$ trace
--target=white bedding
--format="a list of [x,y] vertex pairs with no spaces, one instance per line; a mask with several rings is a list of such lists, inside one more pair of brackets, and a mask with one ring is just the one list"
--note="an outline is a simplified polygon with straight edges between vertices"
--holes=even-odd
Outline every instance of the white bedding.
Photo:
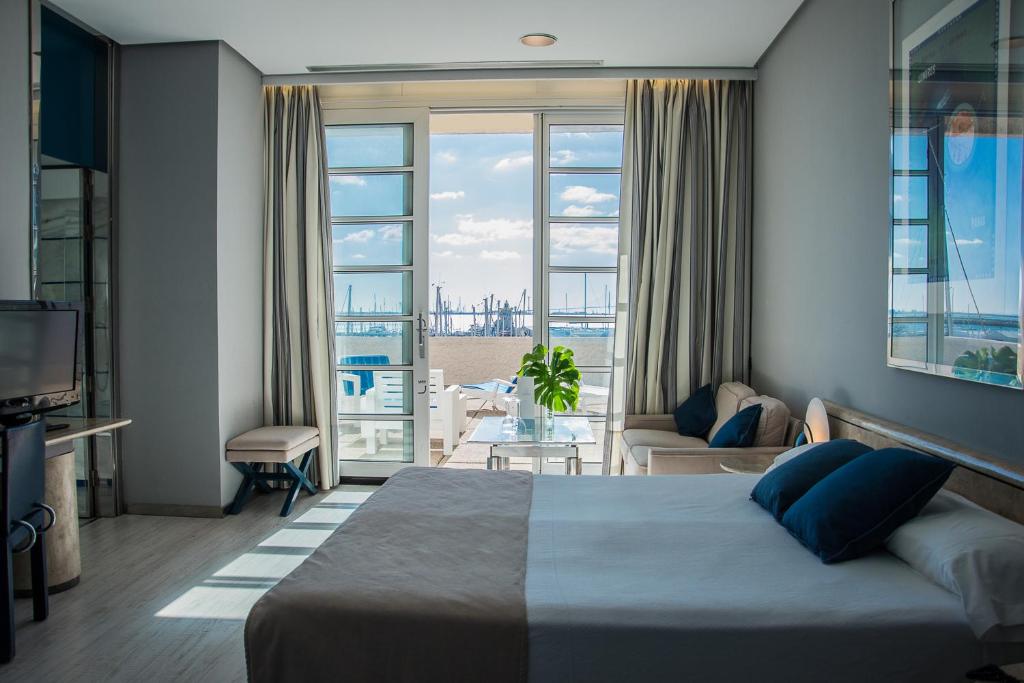
[[689,475],[652,477],[536,477],[529,526],[526,591],[529,632],[530,683],[565,683],[571,681],[889,681],[962,681],[965,671],[985,664],[1024,659],[1024,650],[979,643],[968,626],[958,597],[930,581],[886,551],[838,565],[823,565],[748,497],[756,475]]

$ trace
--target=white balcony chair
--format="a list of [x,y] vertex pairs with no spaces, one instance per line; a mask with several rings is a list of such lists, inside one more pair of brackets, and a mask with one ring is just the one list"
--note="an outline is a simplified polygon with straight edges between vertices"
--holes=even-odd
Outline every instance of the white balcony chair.
[[468,397],[462,393],[460,385],[455,385],[445,388],[442,369],[430,369],[430,437],[442,439],[444,455],[451,455],[458,444],[461,435],[466,429]]
[[504,410],[503,399],[516,393],[517,385],[515,381],[507,381],[496,378],[490,381],[467,385],[462,385],[462,390],[468,397],[482,401],[480,408],[484,407],[490,402],[495,410]]

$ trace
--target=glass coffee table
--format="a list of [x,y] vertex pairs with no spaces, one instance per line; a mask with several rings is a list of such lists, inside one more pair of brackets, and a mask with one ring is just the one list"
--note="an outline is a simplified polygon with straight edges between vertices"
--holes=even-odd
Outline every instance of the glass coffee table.
[[566,474],[580,475],[581,471],[581,461],[578,445],[597,444],[588,419],[584,417],[557,416],[546,424],[544,419],[523,418],[516,421],[515,428],[503,417],[484,417],[466,442],[490,444],[490,452],[487,462],[487,469],[509,469],[509,458],[514,457],[532,458],[538,465],[545,458],[564,458]]

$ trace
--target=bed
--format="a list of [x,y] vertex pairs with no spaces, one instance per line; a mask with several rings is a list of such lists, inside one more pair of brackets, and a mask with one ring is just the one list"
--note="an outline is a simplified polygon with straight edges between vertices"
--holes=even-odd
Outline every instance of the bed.
[[315,554],[256,604],[245,626],[250,681],[300,680],[521,681],[548,683],[575,681],[962,681],[966,671],[985,665],[1024,660],[1021,645],[984,643],[973,635],[957,597],[883,550],[855,561],[825,566],[747,497],[758,476],[737,474],[648,477],[531,477],[527,473],[409,469],[390,479]]

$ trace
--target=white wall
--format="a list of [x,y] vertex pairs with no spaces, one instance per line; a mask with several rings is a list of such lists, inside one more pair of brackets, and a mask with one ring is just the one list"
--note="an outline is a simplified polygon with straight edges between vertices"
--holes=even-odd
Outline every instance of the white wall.
[[808,0],[759,63],[755,93],[755,131],[752,362],[754,387],[784,400],[801,416],[810,396],[824,397],[1009,459],[1024,460],[1024,392],[898,370],[886,366],[886,339],[889,151],[888,86],[889,0]]
[[0,0],[0,133],[0,299],[24,299],[30,297],[30,273],[29,260],[30,226],[30,53],[29,0]]
[[119,228],[121,392],[122,412],[136,421],[123,435],[124,496],[129,511],[186,514],[217,514],[238,480],[223,462],[223,444],[228,438],[262,423],[261,273],[262,263],[262,119],[260,115],[260,74],[219,42],[196,43],[128,46],[122,52],[120,146],[120,224]]
[[[263,174],[263,123],[261,73],[225,43],[221,43],[219,52],[217,170],[217,276],[219,409],[221,444],[263,422],[262,344]],[[241,475],[222,459],[221,502],[225,506],[234,496]]]

